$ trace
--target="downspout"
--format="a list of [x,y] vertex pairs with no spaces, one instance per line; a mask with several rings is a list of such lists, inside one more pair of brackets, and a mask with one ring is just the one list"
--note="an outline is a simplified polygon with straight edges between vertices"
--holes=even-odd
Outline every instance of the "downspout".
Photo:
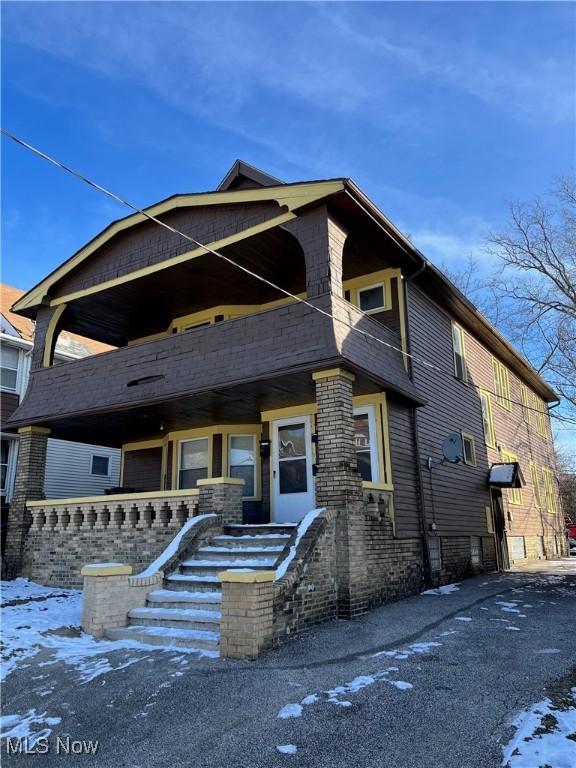
[[[411,424],[416,458],[419,504],[418,509],[418,515],[422,544],[425,586],[428,588],[433,586],[432,572],[428,549],[426,519],[426,507],[421,460],[418,425],[418,410],[415,406],[412,410]],[[410,321],[408,284],[425,271],[428,264],[425,260],[417,270],[403,281],[404,301],[406,316],[406,337],[407,351],[411,353],[410,336]],[[409,369],[411,381],[414,381],[412,365],[410,361]]]

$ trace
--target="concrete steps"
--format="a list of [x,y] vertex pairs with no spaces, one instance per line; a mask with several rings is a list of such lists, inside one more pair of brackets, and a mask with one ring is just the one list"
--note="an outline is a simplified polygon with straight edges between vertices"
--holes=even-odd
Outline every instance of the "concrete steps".
[[227,525],[223,534],[213,537],[190,557],[180,563],[178,570],[165,578],[163,588],[150,592],[145,607],[132,610],[128,615],[129,626],[108,631],[108,636],[117,639],[134,639],[146,644],[173,646],[192,648],[210,655],[218,655],[221,611],[221,588],[218,572],[229,569],[274,570],[291,539],[295,526],[283,525]]

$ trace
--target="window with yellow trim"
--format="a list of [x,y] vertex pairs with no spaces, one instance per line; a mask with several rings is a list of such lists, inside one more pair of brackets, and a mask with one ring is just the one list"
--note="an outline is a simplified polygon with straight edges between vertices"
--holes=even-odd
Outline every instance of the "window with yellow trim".
[[476,456],[474,435],[463,432],[461,434],[462,441],[463,457],[464,464],[476,466]]
[[531,422],[531,401],[529,389],[526,385],[521,383],[520,387],[522,407],[522,416],[525,423],[530,424]]
[[244,480],[243,498],[256,498],[256,436],[253,434],[230,434],[228,437],[228,476]]
[[178,471],[178,489],[195,488],[198,480],[208,478],[209,474],[210,456],[210,446],[211,442],[208,437],[203,437],[180,441],[178,448],[179,452]]
[[537,467],[535,463],[531,461],[530,464],[530,470],[533,489],[533,496],[535,505],[538,509],[542,507],[542,503],[540,485]]
[[490,447],[495,447],[495,437],[493,417],[491,402],[491,397],[489,393],[480,389],[479,394],[482,415],[484,436],[486,445]]
[[510,396],[510,390],[509,373],[507,368],[495,358],[493,358],[494,386],[494,390],[496,394],[498,404],[507,409],[508,410],[512,410],[512,404]]
[[543,400],[534,395],[535,423],[537,434],[546,439],[548,435],[547,424],[548,420],[547,407]]
[[391,288],[391,278],[400,274],[397,270],[387,269],[343,281],[343,288],[347,299],[367,314],[376,313],[392,309]]
[[546,467],[542,467],[542,474],[544,483],[545,497],[545,503],[547,511],[553,514],[557,513],[558,508],[557,501],[556,486],[554,474],[551,470]]
[[463,329],[454,323],[452,323],[452,332],[453,354],[454,370],[456,378],[465,382],[467,381],[467,375],[465,358],[464,335]]
[[[523,504],[522,492],[522,488],[507,488],[508,499],[510,504],[519,505]],[[501,458],[504,463],[518,463],[518,458],[515,454],[502,450],[501,453]]]

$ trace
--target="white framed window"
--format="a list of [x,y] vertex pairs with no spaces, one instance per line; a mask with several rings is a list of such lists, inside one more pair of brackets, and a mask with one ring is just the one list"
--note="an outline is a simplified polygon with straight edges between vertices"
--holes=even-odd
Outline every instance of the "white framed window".
[[374,406],[365,406],[367,407],[355,408],[353,412],[355,431],[355,446],[358,470],[364,481],[376,482],[380,482],[380,471],[378,455],[377,435]]
[[463,455],[463,459],[465,464],[472,466],[476,466],[476,458],[475,443],[474,436],[468,433],[462,432],[461,435],[462,439]]
[[191,488],[195,488],[198,480],[208,478],[209,474],[209,457],[210,441],[208,437],[180,441],[179,446],[178,481],[178,488],[182,489]]
[[0,353],[1,360],[0,373],[0,388],[5,391],[16,392],[17,390],[19,362],[20,354],[19,349],[5,345],[2,345]]
[[110,473],[110,456],[95,455],[91,455],[91,466],[90,475],[96,476],[109,477]]
[[464,336],[463,329],[459,326],[453,323],[452,328],[453,355],[454,363],[454,370],[456,378],[464,382],[467,382],[467,375],[465,357]]
[[368,286],[358,289],[358,304],[361,310],[368,313],[383,311],[387,309],[386,300],[386,293],[384,283],[378,283],[373,285]]
[[244,479],[243,498],[256,498],[256,435],[228,435],[228,473],[230,477]]
[[428,550],[430,566],[432,573],[437,574],[442,570],[442,561],[441,540],[437,537],[428,537]]
[[8,482],[10,459],[10,441],[2,439],[0,442],[0,463],[1,485],[1,492],[3,496],[8,492]]
[[476,536],[472,536],[470,540],[471,548],[471,563],[473,567],[480,567],[482,564],[482,546],[480,537]]

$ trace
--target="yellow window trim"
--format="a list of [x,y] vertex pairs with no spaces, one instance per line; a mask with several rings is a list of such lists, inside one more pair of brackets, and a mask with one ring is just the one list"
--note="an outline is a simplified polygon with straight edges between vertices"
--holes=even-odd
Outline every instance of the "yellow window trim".
[[[481,400],[481,413],[482,411],[482,397],[485,400],[490,434],[488,435],[484,434],[485,443],[488,447],[495,448],[496,446],[496,439],[494,427],[494,423],[491,397],[490,393],[479,388],[479,397]],[[483,427],[484,425],[484,419],[482,415]]]
[[254,455],[255,491],[254,496],[243,496],[243,500],[261,500],[261,464],[259,446],[259,438],[261,434],[261,425],[249,425],[243,429],[236,430],[223,433],[222,444],[222,468],[225,469],[227,475],[231,477],[230,472],[230,438],[236,436],[248,436],[254,438]]
[[530,397],[530,391],[524,383],[520,382],[520,386],[522,409],[522,417],[524,422],[529,425],[531,424],[531,419],[530,402],[533,398]]
[[465,440],[470,441],[472,449],[472,461],[468,462],[466,459],[466,453],[465,455],[464,444],[463,447],[463,461],[465,465],[472,466],[477,466],[477,462],[475,442],[475,438],[473,434],[461,431],[461,435],[463,443],[463,445]]
[[[523,504],[522,489],[520,488],[509,488],[507,491],[507,497],[510,504],[517,506]],[[506,463],[517,463],[518,459],[517,455],[503,449],[501,452],[502,461]]]
[[[466,359],[466,350],[464,329],[456,322],[452,321],[451,325],[452,327],[453,364],[455,377],[460,381],[467,382],[468,378]],[[456,333],[460,341],[461,353],[463,364],[463,377],[461,378],[457,375],[456,362],[456,347],[454,343],[454,333]]]
[[535,506],[538,508],[542,508],[542,498],[537,466],[534,461],[530,461],[530,471],[533,488],[533,494]]
[[558,508],[554,474],[548,467],[542,466],[542,473],[544,484],[546,500],[545,507],[548,513],[553,514],[557,514]]
[[509,372],[505,365],[500,362],[497,358],[492,357],[493,370],[494,376],[494,389],[497,394],[496,398],[499,405],[509,411],[512,411],[512,405],[510,391],[510,377]]
[[493,516],[492,509],[491,505],[486,505],[485,510],[487,530],[489,534],[494,534]]
[[401,278],[401,270],[390,268],[381,270],[343,281],[343,291],[350,291],[350,303],[359,308],[360,307],[359,296],[359,292],[368,288],[383,285],[385,302],[385,307],[365,312],[367,314],[375,314],[392,309],[391,278],[396,277]]
[[547,440],[548,435],[547,424],[547,411],[546,404],[535,393],[533,396],[533,406],[535,410],[534,417],[534,421],[536,432],[540,436]]
[[[275,201],[280,207],[288,212],[222,240],[211,243],[209,247],[216,248],[238,241],[255,233],[296,218],[296,210],[345,188],[342,180],[328,182],[311,182],[300,184],[175,196],[147,208],[145,212],[156,217],[175,209],[217,205],[267,201]],[[39,305],[47,295],[50,288],[63,277],[82,263],[118,233],[149,220],[142,214],[136,213],[110,225],[88,244],[15,303],[16,311]],[[205,249],[197,249],[149,267],[133,272],[128,276],[80,291],[69,296],[78,297],[99,291],[114,284],[134,279],[144,274],[152,273],[206,252]],[[62,297],[53,301],[54,305],[63,303],[68,297]]]
[[179,489],[180,455],[181,451],[180,450],[182,443],[189,442],[194,440],[207,439],[208,443],[208,456],[207,477],[211,478],[213,474],[213,433],[208,434],[199,434],[180,439],[174,443],[173,460],[173,483],[179,491],[184,489]]

